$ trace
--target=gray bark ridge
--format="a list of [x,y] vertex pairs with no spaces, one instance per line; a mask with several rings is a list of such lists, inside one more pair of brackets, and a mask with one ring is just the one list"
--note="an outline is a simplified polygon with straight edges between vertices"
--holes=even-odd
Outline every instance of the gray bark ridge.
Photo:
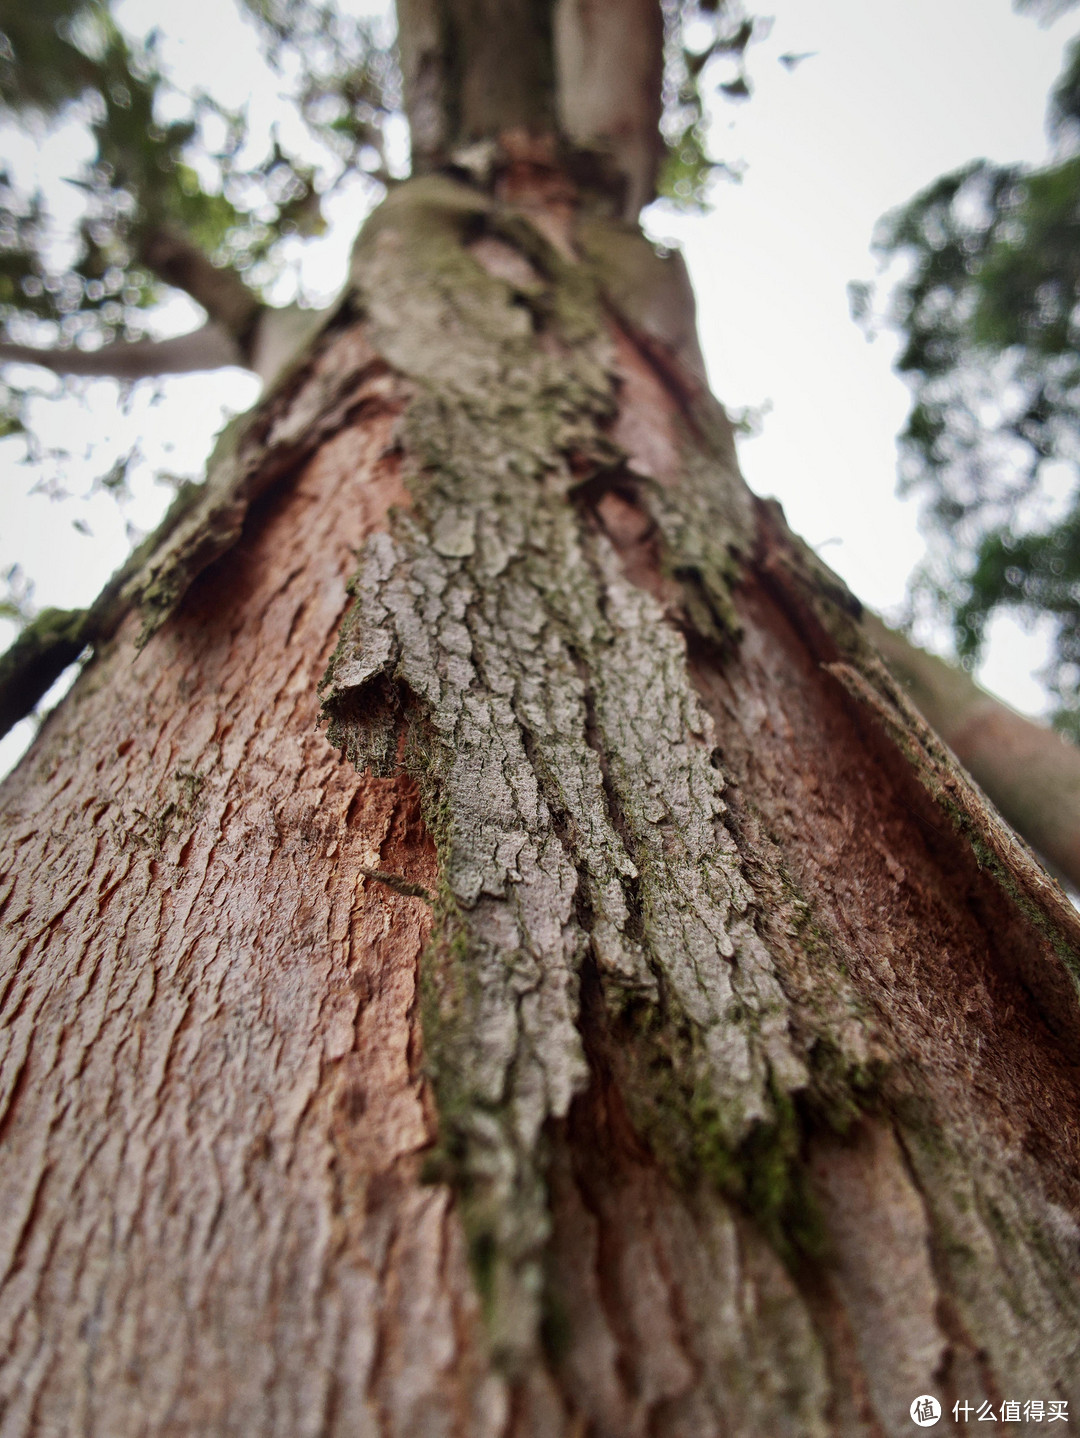
[[[409,762],[431,799],[443,860],[445,940],[431,967],[427,1045],[444,1116],[443,1148],[463,1152],[474,1251],[491,1256],[488,1283],[498,1348],[520,1360],[536,1343],[540,1260],[549,1227],[542,1174],[545,1123],[564,1117],[588,1075],[577,1024],[579,976],[588,943],[606,977],[627,993],[664,1002],[683,1017],[694,1067],[713,1079],[723,1129],[732,1145],[773,1112],[769,1086],[798,1087],[805,1074],[784,1033],[784,1006],[771,961],[747,916],[751,898],[723,820],[722,780],[713,761],[713,731],[687,677],[683,642],[660,622],[657,602],[627,583],[603,538],[589,534],[570,495],[589,477],[620,462],[604,432],[613,412],[611,358],[600,321],[600,295],[572,281],[565,263],[535,235],[533,260],[559,274],[562,285],[538,284],[568,308],[553,328],[560,352],[548,355],[536,344],[532,317],[508,281],[489,274],[462,244],[468,229],[483,221],[498,229],[498,208],[471,191],[432,178],[387,206],[362,243],[354,276],[373,345],[418,387],[402,440],[415,465],[416,513],[372,540],[355,582],[358,602],[328,675],[327,711],[347,715],[381,684],[403,688],[416,712]],[[712,534],[736,537],[731,525],[751,512],[718,462]],[[363,762],[372,756],[340,718],[331,733]]]

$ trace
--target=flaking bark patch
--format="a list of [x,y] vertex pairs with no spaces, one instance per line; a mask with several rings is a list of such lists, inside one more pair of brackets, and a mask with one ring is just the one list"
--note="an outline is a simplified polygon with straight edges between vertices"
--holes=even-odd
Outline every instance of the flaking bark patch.
[[[712,689],[725,664],[744,670],[739,586],[764,578],[799,614],[811,663],[841,661],[890,713],[922,783],[963,784],[895,699],[857,632],[858,605],[834,577],[781,533],[740,482],[724,417],[674,350],[670,323],[647,335],[648,305],[626,315],[595,262],[573,265],[517,214],[468,189],[430,178],[401,189],[382,210],[357,249],[352,282],[372,346],[413,388],[400,436],[412,508],[370,539],[352,584],[355,601],[323,684],[330,737],[357,762],[414,776],[440,857],[435,926],[421,974],[425,1055],[439,1111],[439,1142],[426,1171],[454,1183],[498,1361],[517,1375],[532,1373],[542,1339],[555,1370],[565,1367],[558,1334],[575,1308],[551,1286],[571,1115],[606,1083],[672,1192],[723,1230],[739,1212],[789,1275],[785,1323],[820,1340],[768,1360],[790,1397],[793,1432],[828,1431],[821,1364],[865,1406],[865,1377],[841,1376],[859,1286],[828,1275],[843,1253],[834,1204],[815,1198],[813,1154],[864,1133],[893,1157],[943,1117],[925,1104],[910,1033],[884,1023],[833,919],[801,892],[786,861],[785,818],[738,792],[734,811]],[[971,1131],[950,1128],[950,1162],[905,1176],[893,1162],[888,1202],[936,1235],[974,1161]],[[1075,1020],[1071,985],[1034,950],[1016,964],[1059,1032]],[[1040,1282],[1066,1259],[1042,1198],[1026,1200],[1048,1256],[1024,1259]],[[957,1333],[978,1329],[977,1297],[940,1258],[933,1279],[957,1306]],[[1020,1352],[997,1311],[980,1336],[1011,1375]],[[624,416],[633,396],[671,413],[654,442]],[[985,1167],[976,1186],[989,1204],[1004,1182]],[[583,984],[600,997],[600,1030],[584,1011]]]
[[[588,501],[627,460],[611,438],[619,400],[607,295],[586,265],[574,270],[533,231],[526,242],[530,269],[522,280],[503,258],[492,275],[475,241],[483,232],[521,240],[522,222],[479,195],[443,181],[423,180],[392,197],[358,248],[352,277],[374,347],[417,388],[401,434],[414,510],[371,539],[352,585],[357,599],[324,682],[331,738],[361,762],[397,763],[388,714],[396,708],[410,728],[404,760],[418,781],[441,858],[440,922],[426,965],[425,1048],[440,1107],[442,1170],[455,1179],[498,1350],[513,1365],[536,1347],[542,1257],[551,1226],[545,1184],[548,1124],[563,1119],[589,1074],[580,1031],[580,971],[588,955],[614,1008],[648,1012],[646,1027],[670,1032],[660,1110],[707,1135],[689,1144],[696,1172],[707,1155],[750,1202],[761,1185],[747,1172],[768,1149],[781,1190],[800,1143],[791,1129],[792,1096],[809,1083],[804,1045],[793,1036],[773,957],[759,936],[754,898],[728,827],[713,726],[693,688],[680,626],[653,596],[628,583]],[[716,643],[734,639],[730,587],[750,538],[751,505],[734,468],[726,432],[713,444],[692,417],[685,422],[683,478],[676,488],[626,474],[656,533],[683,622],[700,625]],[[648,1089],[660,1078],[644,1064],[637,1077]]]

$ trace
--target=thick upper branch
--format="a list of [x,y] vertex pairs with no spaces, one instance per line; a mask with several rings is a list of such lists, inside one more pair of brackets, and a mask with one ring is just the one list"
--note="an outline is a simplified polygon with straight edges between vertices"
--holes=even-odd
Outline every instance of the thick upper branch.
[[212,320],[232,337],[244,352],[262,307],[256,295],[249,289],[235,270],[214,264],[202,249],[179,233],[166,227],[153,227],[143,237],[139,246],[139,259],[156,275],[167,283],[185,291],[200,304]]
[[559,125],[576,149],[598,155],[623,188],[622,206],[625,217],[635,220],[642,207],[655,197],[658,171],[664,148],[659,128],[662,109],[663,50],[662,11],[656,0],[559,0],[555,8],[555,47]]
[[212,322],[193,332],[164,340],[118,341],[91,351],[74,348],[44,349],[28,345],[0,343],[0,363],[23,363],[39,365],[55,373],[85,376],[103,376],[131,381],[155,375],[192,372],[248,363],[236,342],[221,326]]
[[1050,864],[1076,888],[1080,890],[1080,750],[1050,730],[1023,717],[982,690],[965,672],[914,646],[870,613],[863,619],[876,646],[920,710],[1007,819]]
[[399,0],[400,43],[406,107],[411,129],[414,166],[419,170],[430,169],[446,162],[456,148],[494,138],[511,129],[539,134],[550,133],[555,127],[554,72],[550,0]]
[[659,132],[663,59],[663,16],[657,0],[399,0],[403,78],[416,169],[423,172],[458,162],[467,148],[515,133],[558,138],[580,182],[611,199],[631,219],[652,198],[663,144]]

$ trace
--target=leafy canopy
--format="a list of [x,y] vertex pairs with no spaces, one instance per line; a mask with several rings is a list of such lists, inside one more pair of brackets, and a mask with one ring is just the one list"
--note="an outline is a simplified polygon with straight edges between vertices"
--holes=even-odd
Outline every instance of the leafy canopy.
[[[890,318],[903,337],[897,367],[910,383],[914,402],[901,438],[901,488],[923,493],[933,542],[932,555],[915,591],[951,620],[959,655],[970,664],[979,655],[992,614],[1007,607],[1030,621],[1046,615],[1053,625],[1054,651],[1047,678],[1058,705],[1057,724],[1080,738],[1080,145],[1080,46],[1077,40],[1051,97],[1048,124],[1056,152],[1044,169],[977,161],[942,177],[881,223],[874,245],[885,257],[903,260],[907,272],[893,293]],[[856,312],[865,311],[867,295],[855,286]]]

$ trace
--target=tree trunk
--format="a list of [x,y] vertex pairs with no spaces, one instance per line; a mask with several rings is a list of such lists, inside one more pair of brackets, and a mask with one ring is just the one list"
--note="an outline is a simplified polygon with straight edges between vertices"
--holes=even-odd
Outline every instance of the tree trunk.
[[980,1403],[1080,1400],[1080,1096],[1077,917],[912,709],[862,637],[856,602],[738,478],[728,424],[697,377],[683,271],[621,225],[574,215],[558,172],[520,151],[491,195],[433,175],[400,187],[364,231],[347,299],[315,346],[217,457],[209,489],[124,590],[112,634],[4,789],[0,1255],[0,1435],[61,1435],[748,1435],[906,1435],[915,1396],[971,1404],[970,1432]]

